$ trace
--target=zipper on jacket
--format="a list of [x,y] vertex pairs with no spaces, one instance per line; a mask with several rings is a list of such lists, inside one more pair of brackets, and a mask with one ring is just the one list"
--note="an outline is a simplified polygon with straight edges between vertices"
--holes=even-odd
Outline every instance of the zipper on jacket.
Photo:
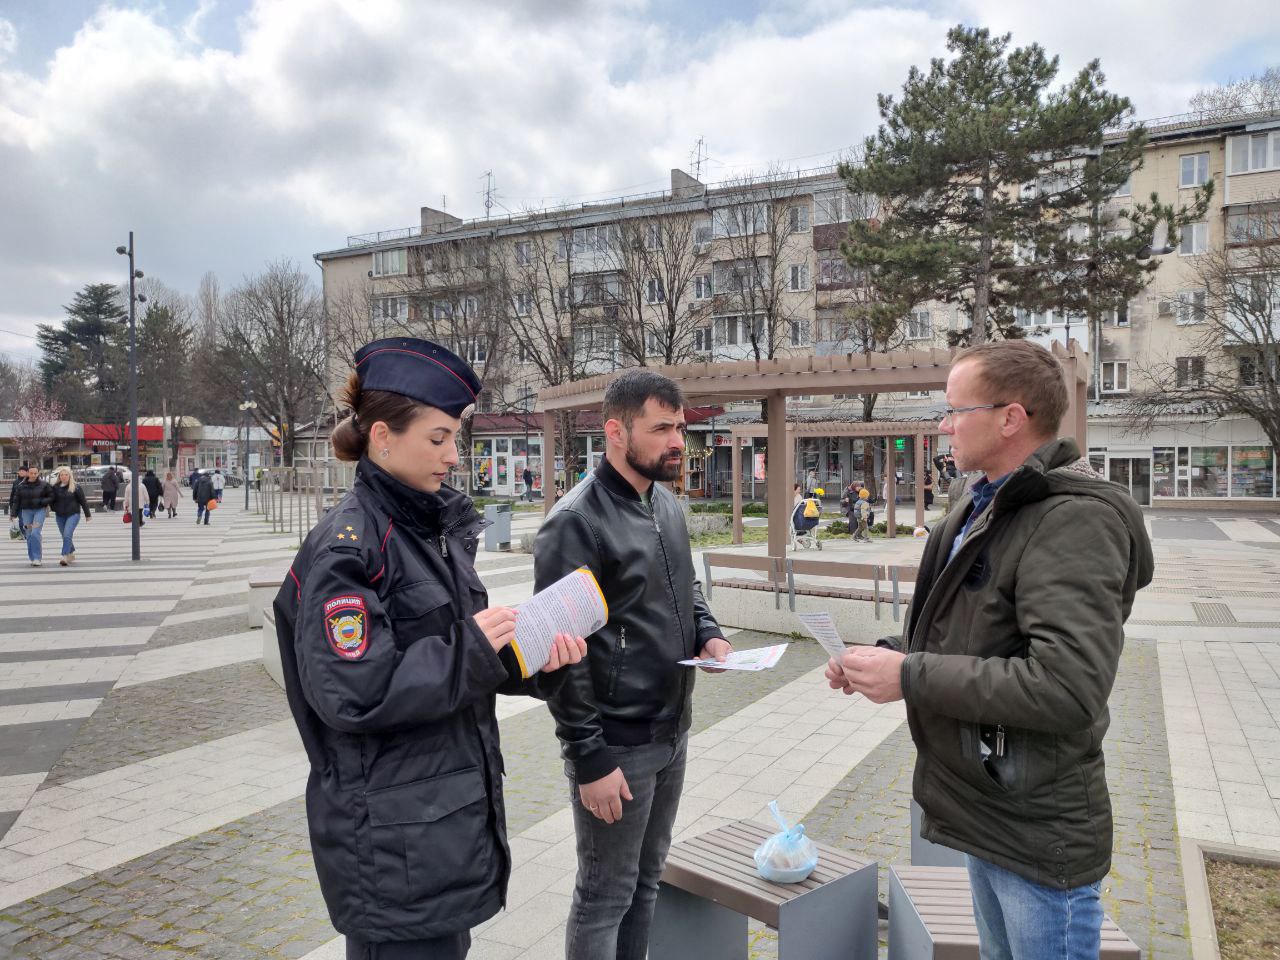
[[439,544],[442,556],[447,559],[449,555],[446,537],[443,533],[439,538]]
[[625,641],[625,624],[619,626],[619,640],[612,667],[610,674],[608,693],[610,697],[614,696],[617,684],[620,674],[625,653],[626,642]]
[[995,756],[999,758],[1003,758],[1005,751],[1005,731],[1003,725],[997,725],[996,729],[995,744]]

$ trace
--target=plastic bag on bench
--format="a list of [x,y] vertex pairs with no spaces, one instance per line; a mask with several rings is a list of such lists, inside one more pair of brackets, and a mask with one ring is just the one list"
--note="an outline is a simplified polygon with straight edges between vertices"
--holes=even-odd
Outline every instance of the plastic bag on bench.
[[755,851],[754,857],[758,872],[766,880],[777,883],[795,883],[806,879],[818,864],[818,852],[816,846],[805,834],[803,824],[790,825],[782,818],[776,800],[770,803],[770,810],[782,830],[766,839]]

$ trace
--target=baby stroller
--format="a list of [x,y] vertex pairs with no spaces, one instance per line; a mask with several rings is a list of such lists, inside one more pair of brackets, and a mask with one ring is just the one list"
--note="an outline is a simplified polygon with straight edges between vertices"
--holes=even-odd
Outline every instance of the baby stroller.
[[812,503],[820,512],[820,506],[814,496],[802,500],[793,509],[790,528],[791,533],[790,544],[792,550],[814,549],[821,550],[822,544],[818,537],[819,516],[805,517],[806,505]]

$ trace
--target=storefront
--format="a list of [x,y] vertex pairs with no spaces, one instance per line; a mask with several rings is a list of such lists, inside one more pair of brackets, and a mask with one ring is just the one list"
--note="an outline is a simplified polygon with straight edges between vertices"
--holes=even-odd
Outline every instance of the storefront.
[[1112,415],[1089,418],[1089,459],[1096,470],[1128,489],[1138,504],[1146,506],[1177,501],[1276,501],[1277,495],[1275,451],[1256,422],[1242,417],[1209,421],[1189,416],[1157,424],[1149,433],[1134,436],[1121,416]]

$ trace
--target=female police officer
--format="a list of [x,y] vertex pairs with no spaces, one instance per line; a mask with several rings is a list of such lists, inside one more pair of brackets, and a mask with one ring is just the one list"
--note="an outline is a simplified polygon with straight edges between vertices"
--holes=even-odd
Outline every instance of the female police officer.
[[274,603],[287,695],[311,764],[306,796],[314,862],[333,923],[347,938],[347,957],[374,960],[465,957],[471,927],[493,916],[503,906],[511,864],[506,835],[495,692],[524,693],[546,698],[565,676],[558,667],[581,660],[586,648],[582,637],[557,636],[552,661],[532,680],[524,681],[508,645],[514,634],[515,610],[487,606],[487,595],[473,568],[480,521],[471,500],[443,483],[457,460],[455,437],[463,411],[473,403],[482,384],[464,360],[424,339],[393,338],[361,347],[343,399],[354,413],[335,428],[332,439],[338,458],[359,461],[353,490],[308,535]]

